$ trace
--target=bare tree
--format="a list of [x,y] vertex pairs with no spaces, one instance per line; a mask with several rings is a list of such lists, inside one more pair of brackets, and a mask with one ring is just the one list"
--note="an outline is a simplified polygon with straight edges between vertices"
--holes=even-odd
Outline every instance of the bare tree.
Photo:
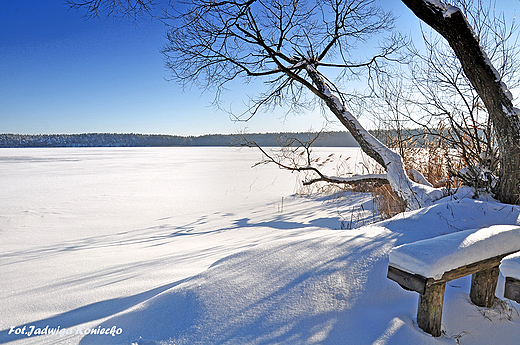
[[68,4],[70,8],[78,11],[83,9],[85,18],[92,18],[94,17],[99,18],[102,16],[118,18],[118,19],[127,18],[135,22],[136,21],[145,15],[151,15],[152,11],[156,4],[155,0],[77,0],[65,0],[66,4]]
[[[391,146],[398,148],[407,168],[416,162],[407,158],[419,144],[431,147],[433,140],[446,158],[438,161],[443,165],[436,169],[437,174],[432,174],[428,171],[423,171],[433,184],[441,177],[445,182],[449,176],[456,177],[467,185],[475,187],[475,193],[483,191],[492,193],[498,181],[498,150],[495,133],[487,111],[481,99],[464,72],[457,56],[444,39],[429,28],[422,30],[424,49],[417,49],[411,45],[413,56],[410,63],[405,66],[397,66],[398,70],[378,82],[375,95],[368,104],[383,128],[391,129]],[[517,45],[518,27],[514,20],[507,21],[504,14],[495,15],[494,1],[485,3],[480,0],[454,0],[457,6],[464,10],[481,46],[489,53],[489,59],[497,69],[502,81],[511,87],[517,87],[519,67],[514,63],[518,58],[520,50]],[[405,146],[409,143],[413,143],[413,148]],[[410,129],[420,127],[420,131]],[[427,140],[417,136],[424,136]]]
[[[246,1],[219,1],[193,0],[187,6],[187,10],[180,15],[168,18],[174,20],[168,33],[168,43],[163,50],[174,79],[184,84],[196,83],[200,87],[212,90],[218,95],[228,82],[240,77],[246,79],[262,79],[269,89],[253,100],[246,117],[256,114],[261,108],[289,103],[292,107],[305,103],[309,94],[319,100],[350,132],[366,154],[383,167],[387,172],[385,176],[392,188],[407,204],[410,209],[424,206],[444,195],[444,191],[413,182],[408,178],[399,155],[389,149],[363,128],[355,116],[348,110],[350,95],[341,91],[337,85],[321,71],[332,70],[331,75],[338,76],[336,80],[347,81],[357,77],[364,71],[370,76],[381,72],[385,63],[397,58],[396,52],[403,43],[401,37],[391,36],[379,47],[379,51],[364,59],[354,58],[358,46],[391,29],[394,19],[390,14],[377,7],[374,0],[333,0],[316,2],[292,0]],[[362,177],[354,176],[350,182],[358,184]],[[373,180],[375,176],[367,176],[367,180]],[[342,183],[349,183],[348,179],[342,179]]]
[[418,17],[445,38],[460,62],[465,75],[468,79],[482,101],[486,109],[495,134],[500,154],[499,159],[500,165],[499,180],[496,189],[496,196],[502,202],[516,204],[520,202],[520,127],[519,110],[512,105],[513,98],[504,81],[503,77],[493,64],[481,45],[478,37],[461,9],[444,3],[438,0],[402,0],[414,13]]
[[[250,108],[242,115],[248,118],[263,108],[289,104],[293,108],[306,107],[316,98],[349,130],[365,153],[387,170],[386,178],[392,188],[407,204],[410,209],[424,206],[445,195],[446,191],[415,183],[408,178],[400,156],[385,146],[363,128],[348,108],[352,108],[352,96],[340,89],[337,82],[353,80],[364,72],[370,77],[378,76],[386,62],[393,60],[402,42],[395,35],[380,46],[380,51],[362,59],[356,47],[393,28],[393,16],[375,5],[375,0],[319,0],[313,2],[294,0],[191,0],[183,3],[170,14],[166,12],[163,19],[168,26],[168,44],[162,49],[174,79],[184,85],[193,84],[215,92],[217,101],[221,92],[230,82],[240,78],[264,81],[267,91],[250,100]],[[462,66],[464,73],[484,104],[497,140],[500,156],[500,180],[496,189],[499,200],[514,204],[519,201],[520,177],[520,122],[510,94],[501,76],[493,66],[461,10],[437,0],[402,0],[414,13],[443,36],[448,42]],[[88,8],[87,13],[98,15],[99,4],[110,5],[120,3],[109,0],[83,1],[76,6]],[[140,6],[122,6],[135,12]],[[128,0],[130,5],[142,3]],[[112,14],[113,5],[106,10]]]

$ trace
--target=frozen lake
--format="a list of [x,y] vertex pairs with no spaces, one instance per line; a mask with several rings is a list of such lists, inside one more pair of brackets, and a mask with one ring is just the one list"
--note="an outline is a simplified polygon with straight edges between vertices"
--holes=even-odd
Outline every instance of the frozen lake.
[[[415,320],[417,297],[386,278],[389,252],[393,246],[485,224],[520,224],[519,207],[469,199],[444,201],[427,209],[399,216],[389,221],[352,230],[345,226],[371,224],[371,195],[353,193],[335,201],[320,197],[293,197],[299,186],[296,176],[273,165],[250,167],[261,159],[260,152],[248,149],[198,147],[194,148],[78,148],[0,149],[0,344],[160,345],[225,344],[436,344],[456,344],[460,337],[464,344],[514,343],[520,338],[519,317],[512,309],[483,311],[467,302],[468,276],[447,286],[443,319],[445,337],[433,338],[417,328]],[[335,149],[319,148],[317,152],[325,156],[334,151],[344,157],[352,156],[351,164],[361,160],[358,149],[346,148]],[[503,290],[502,276],[497,294]]]
[[164,223],[166,218],[172,220],[189,217],[196,218],[208,213],[220,211],[236,211],[260,200],[268,200],[294,193],[296,184],[294,176],[275,167],[250,167],[262,157],[258,151],[211,147],[207,148],[73,148],[7,149],[0,150],[0,180],[2,219],[8,222],[9,227],[18,232],[28,228],[33,232],[42,230],[48,233],[50,241],[53,237],[53,226],[64,223],[56,220],[68,219],[93,235],[114,231],[118,231]]
[[[258,150],[215,147],[198,148],[44,148],[0,150],[0,250],[2,283],[0,287],[0,329],[48,318],[98,301],[129,295],[180,280],[202,271],[217,260],[238,250],[262,242],[262,235],[273,232],[272,228],[251,230],[246,221],[255,216],[275,212],[281,205],[282,197],[288,197],[298,189],[296,175],[279,169],[274,165],[250,167],[262,158]],[[112,314],[108,311],[80,321],[93,321]],[[63,318],[61,327],[78,323],[72,318]],[[38,343],[42,340],[30,337],[24,340]],[[237,229],[247,229],[237,235]],[[77,335],[71,343],[78,342]]]

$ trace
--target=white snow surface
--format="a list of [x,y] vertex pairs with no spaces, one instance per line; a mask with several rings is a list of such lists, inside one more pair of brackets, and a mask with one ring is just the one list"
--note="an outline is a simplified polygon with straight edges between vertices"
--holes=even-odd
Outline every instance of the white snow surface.
[[390,264],[405,271],[421,275],[428,278],[440,279],[444,273],[457,268],[486,259],[505,254],[520,251],[520,227],[508,225],[495,225],[486,228],[466,230],[398,246],[391,250],[389,257]]
[[[0,344],[161,344],[458,344],[514,344],[520,339],[520,318],[517,313],[478,308],[469,302],[469,276],[447,284],[443,315],[443,337],[433,338],[416,327],[417,294],[403,289],[386,277],[390,251],[394,246],[470,229],[498,224],[519,225],[519,207],[458,196],[441,200],[429,207],[401,214],[389,220],[369,225],[373,221],[371,195],[351,193],[339,199],[293,196],[296,189],[295,175],[272,166],[250,167],[262,158],[259,152],[247,149],[221,148],[55,148],[51,149],[0,149]],[[334,151],[359,161],[359,150],[322,148],[324,156]],[[503,298],[504,277],[500,276],[497,296]],[[507,302],[510,308],[518,308],[517,302]]]
[[500,270],[503,275],[503,276],[508,277],[514,278],[520,280],[520,252],[513,254],[509,255],[503,259],[500,265]]
[[443,15],[445,18],[449,18],[452,15],[461,10],[457,7],[453,6],[449,5],[451,6],[446,6],[446,8]]

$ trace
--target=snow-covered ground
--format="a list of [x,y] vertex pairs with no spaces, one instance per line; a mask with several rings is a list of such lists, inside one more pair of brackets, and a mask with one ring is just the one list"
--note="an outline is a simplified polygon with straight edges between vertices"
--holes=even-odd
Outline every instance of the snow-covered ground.
[[[370,226],[372,204],[368,195],[352,194],[336,201],[320,197],[294,197],[297,186],[295,175],[272,166],[250,167],[261,158],[259,153],[248,149],[220,148],[58,148],[52,149],[0,149],[0,344],[378,344],[516,344],[520,338],[519,306],[514,302],[501,303],[494,309],[479,308],[469,302],[469,276],[447,284],[443,320],[444,336],[436,339],[421,331],[415,323],[418,294],[404,290],[386,277],[389,252],[394,246],[462,230],[498,224],[520,224],[518,207],[468,199],[447,199],[429,207]],[[356,149],[334,149],[345,155],[358,155]],[[503,298],[504,279],[500,276],[497,296]]]

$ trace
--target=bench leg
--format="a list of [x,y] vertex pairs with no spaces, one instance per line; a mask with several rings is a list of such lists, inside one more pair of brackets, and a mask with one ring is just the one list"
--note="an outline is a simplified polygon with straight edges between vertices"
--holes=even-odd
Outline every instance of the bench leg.
[[419,295],[419,301],[417,317],[418,326],[424,331],[435,337],[441,336],[441,325],[443,304],[446,282],[441,283],[435,284],[426,287],[425,293]]
[[495,267],[488,269],[483,270],[473,274],[472,277],[470,296],[471,301],[476,305],[482,307],[492,307],[495,297],[495,293],[499,275],[499,266],[495,266]]

